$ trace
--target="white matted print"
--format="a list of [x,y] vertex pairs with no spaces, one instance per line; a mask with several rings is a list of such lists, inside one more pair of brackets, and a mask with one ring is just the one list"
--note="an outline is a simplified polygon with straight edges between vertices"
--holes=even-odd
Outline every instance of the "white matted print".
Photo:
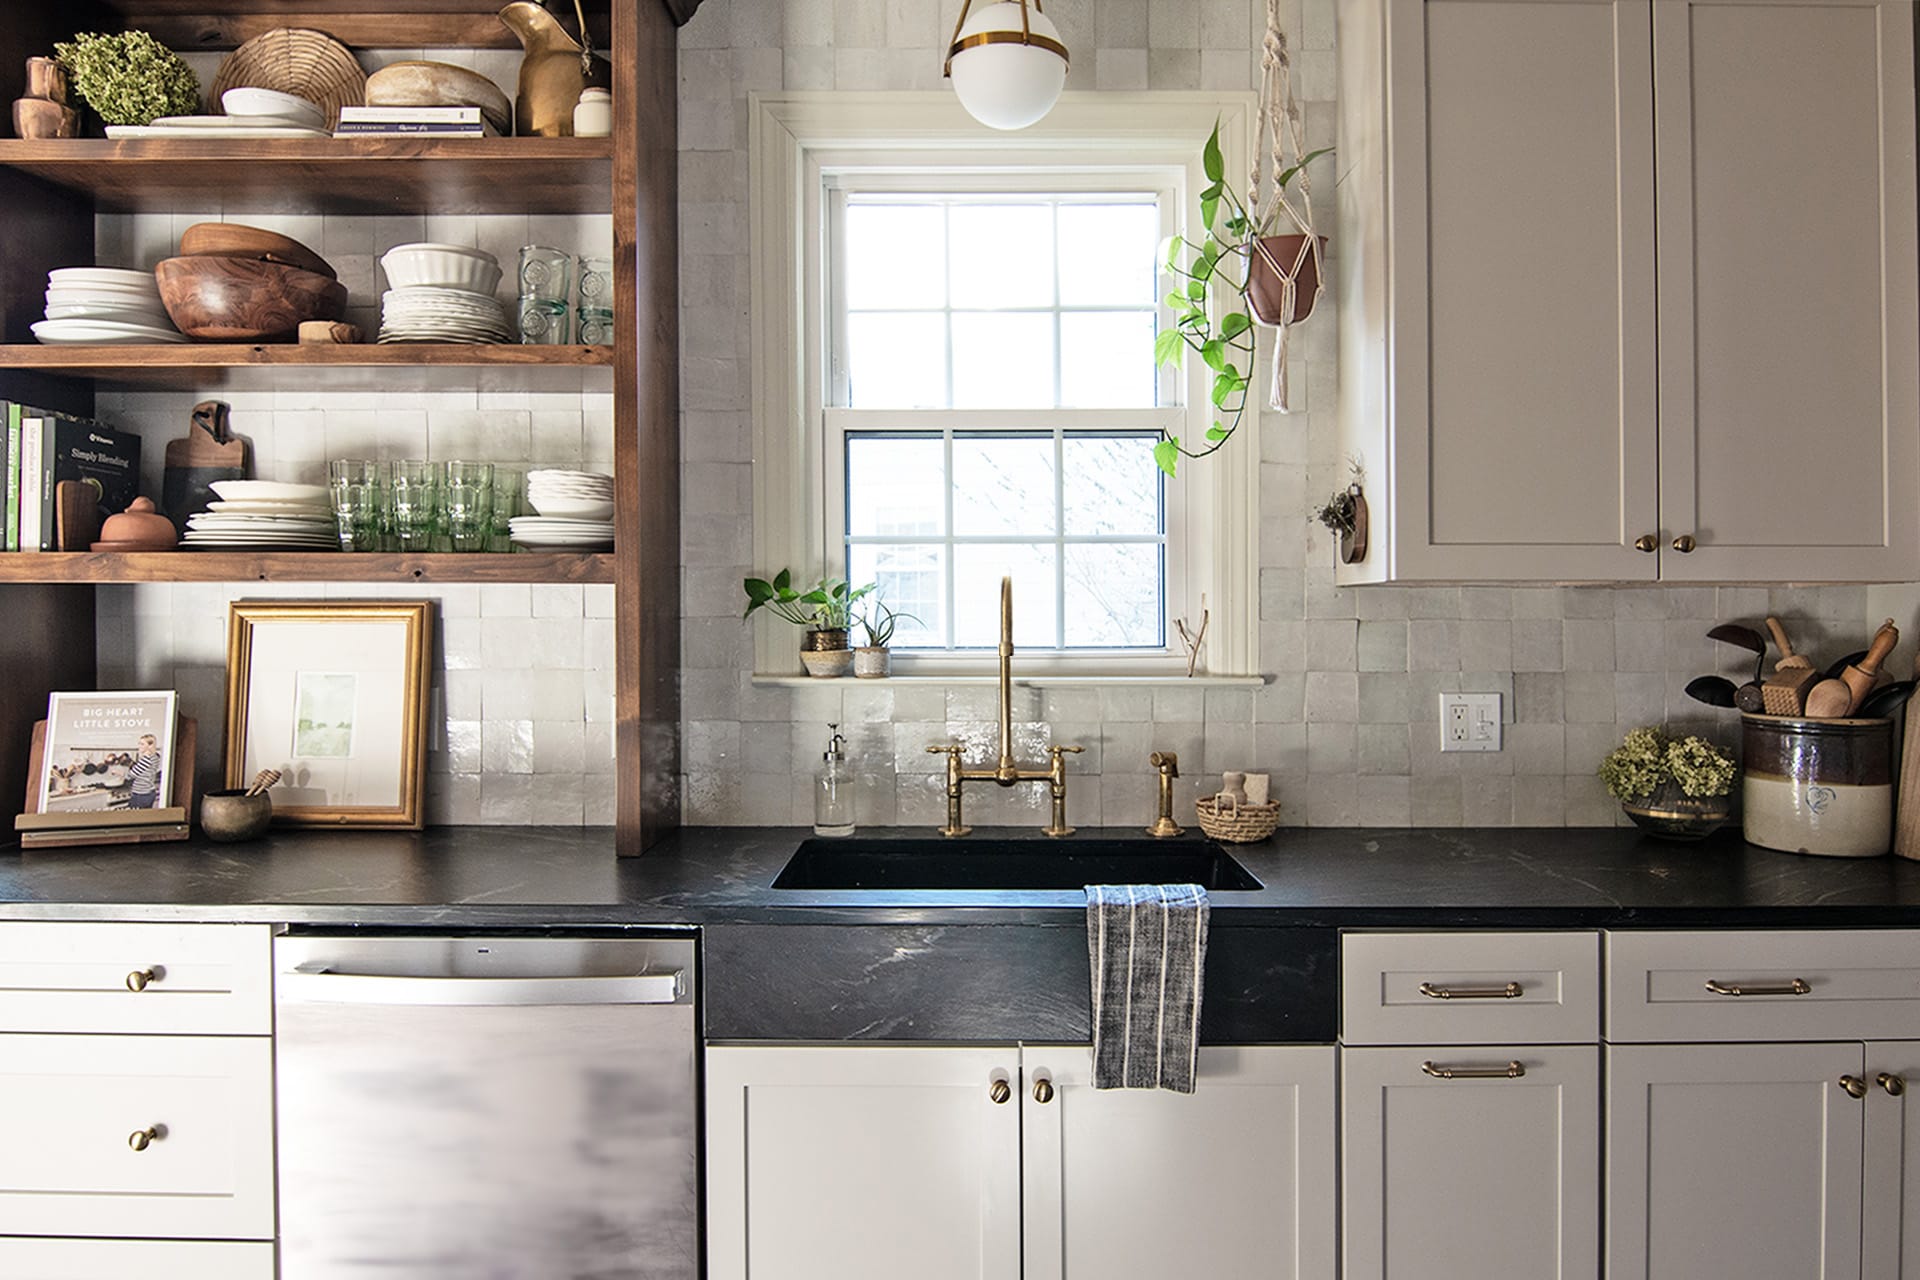
[[276,821],[290,825],[419,827],[423,820],[427,664],[431,641],[431,602],[237,602],[230,606],[226,783],[241,787],[264,769],[279,770],[283,779],[272,791]]
[[174,781],[173,749],[178,697],[174,691],[136,691],[132,692],[55,692],[49,696],[46,741],[38,787],[39,813],[124,811],[165,807]]

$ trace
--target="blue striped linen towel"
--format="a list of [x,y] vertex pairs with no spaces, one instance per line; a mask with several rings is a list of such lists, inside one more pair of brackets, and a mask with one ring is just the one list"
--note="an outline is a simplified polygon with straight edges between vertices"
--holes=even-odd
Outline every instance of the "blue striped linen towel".
[[1204,967],[1210,910],[1206,889],[1194,884],[1165,885],[1087,885],[1086,890],[1092,1009],[1094,1088],[1158,1088],[1183,1093],[1194,1092]]

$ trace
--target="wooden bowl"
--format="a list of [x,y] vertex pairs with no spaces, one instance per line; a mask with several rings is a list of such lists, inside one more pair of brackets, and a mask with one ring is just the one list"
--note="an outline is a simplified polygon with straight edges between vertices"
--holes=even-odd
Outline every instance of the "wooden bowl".
[[186,335],[200,341],[227,342],[292,341],[301,323],[313,320],[338,321],[345,317],[349,291],[328,276],[279,263],[231,257],[201,256],[173,258],[159,263],[155,273],[163,303],[177,328]]
[[220,256],[274,261],[337,279],[337,272],[328,262],[299,241],[273,232],[240,224],[206,222],[192,225],[180,236],[179,257]]

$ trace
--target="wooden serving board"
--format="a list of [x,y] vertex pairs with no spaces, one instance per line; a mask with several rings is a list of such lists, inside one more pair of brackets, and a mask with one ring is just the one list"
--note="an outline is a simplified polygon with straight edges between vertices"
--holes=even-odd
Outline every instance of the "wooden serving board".
[[228,423],[229,407],[220,401],[208,401],[196,406],[187,436],[166,444],[162,497],[165,512],[182,538],[186,535],[188,517],[204,512],[217,497],[210,486],[215,482],[251,478],[250,442],[229,432]]
[[[1920,711],[1910,703],[1906,711],[1900,772],[1896,802],[1893,852],[1903,858],[1920,860]],[[1916,678],[1920,678],[1920,655],[1916,655]]]

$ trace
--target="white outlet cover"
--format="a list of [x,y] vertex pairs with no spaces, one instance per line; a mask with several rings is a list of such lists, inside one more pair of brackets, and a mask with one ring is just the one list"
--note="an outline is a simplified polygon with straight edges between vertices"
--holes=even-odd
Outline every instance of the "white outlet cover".
[[1444,693],[1440,695],[1441,752],[1497,752],[1502,750],[1502,695],[1498,693]]

